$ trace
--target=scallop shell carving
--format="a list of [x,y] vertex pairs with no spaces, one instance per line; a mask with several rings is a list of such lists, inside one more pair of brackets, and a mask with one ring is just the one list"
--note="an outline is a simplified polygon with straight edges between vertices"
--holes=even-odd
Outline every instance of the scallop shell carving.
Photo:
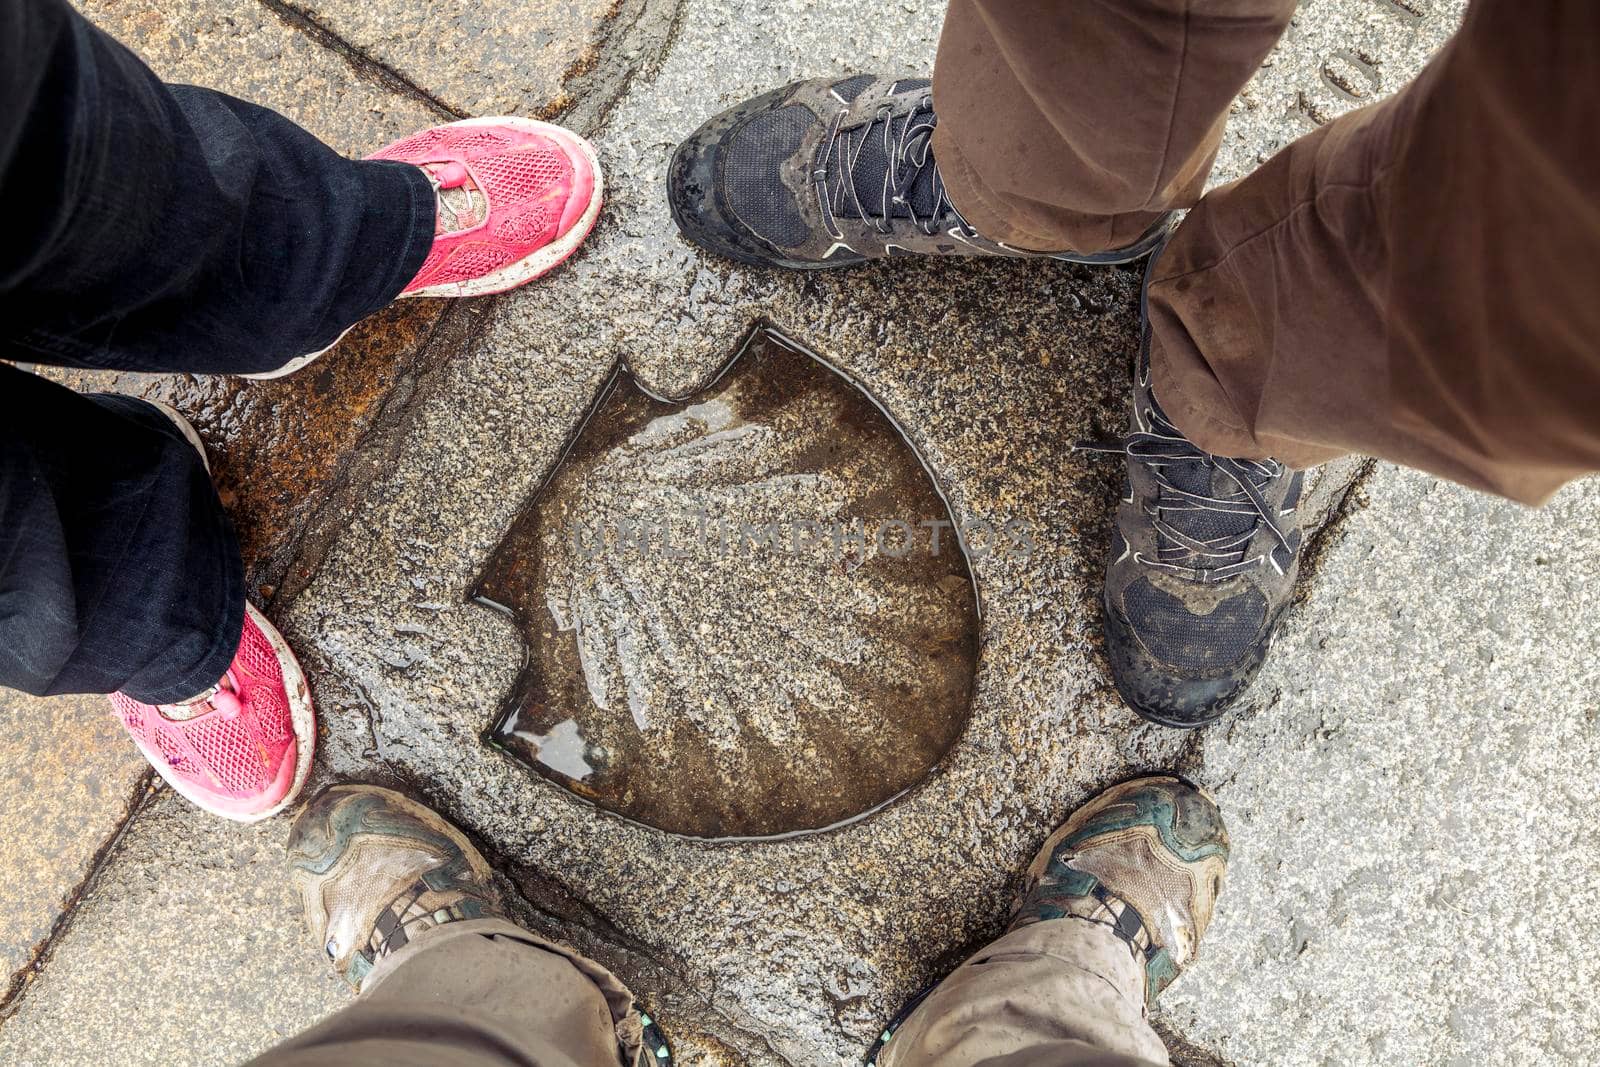
[[853,382],[772,331],[759,332],[713,384],[681,404],[650,397],[624,374],[610,383],[572,447],[491,558],[476,594],[518,618],[530,647],[524,672],[490,734],[496,742],[575,792],[619,814],[672,832],[705,837],[767,836],[829,827],[871,810],[916,784],[956,741],[965,723],[976,660],[977,603],[968,564],[953,533],[949,510],[916,453],[887,416]]

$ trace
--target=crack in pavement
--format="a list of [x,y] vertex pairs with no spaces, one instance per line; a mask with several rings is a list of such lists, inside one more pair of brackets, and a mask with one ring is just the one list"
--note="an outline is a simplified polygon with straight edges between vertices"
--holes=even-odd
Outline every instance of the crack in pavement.
[[102,871],[108,867],[113,853],[139,814],[162,786],[151,768],[138,777],[128,799],[127,809],[115,828],[92,857],[84,877],[65,897],[60,912],[50,930],[34,948],[28,961],[13,974],[4,993],[0,995],[0,1025],[12,1017],[18,1009],[25,994],[48,962],[53,951],[70,926],[79,906],[87,896]]
[[347,522],[347,510],[357,505],[369,482],[392,461],[403,444],[413,414],[443,368],[457,355],[469,356],[492,317],[496,298],[487,298],[465,311],[457,300],[449,303],[412,355],[408,366],[386,389],[371,424],[342,457],[327,484],[309,504],[310,513],[275,578],[277,587],[271,601],[273,615],[281,617],[315,578],[328,551]]
[[344,59],[356,74],[388,90],[417,100],[446,119],[457,120],[472,117],[467,113],[453,107],[413,80],[337,34],[319,21],[314,13],[282,0],[257,0],[287,26]]

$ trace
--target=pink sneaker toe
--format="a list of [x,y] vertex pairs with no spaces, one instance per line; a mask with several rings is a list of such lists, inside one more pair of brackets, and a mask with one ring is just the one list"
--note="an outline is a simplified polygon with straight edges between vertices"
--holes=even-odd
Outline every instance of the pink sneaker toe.
[[111,704],[140,750],[173,789],[206,811],[237,821],[254,821],[278,812],[295,798],[308,776],[316,729],[310,693],[301,669],[277,629],[248,603],[240,643],[230,668],[212,691],[182,705],[148,705],[120,692],[110,695]]
[[516,117],[465,120],[422,131],[385,148],[369,158],[410,162],[427,172],[437,191],[439,206],[434,245],[419,272],[402,293],[406,296],[472,296],[504,291],[537,278],[568,258],[595,224],[601,202],[602,178],[595,150],[586,141],[560,126]]

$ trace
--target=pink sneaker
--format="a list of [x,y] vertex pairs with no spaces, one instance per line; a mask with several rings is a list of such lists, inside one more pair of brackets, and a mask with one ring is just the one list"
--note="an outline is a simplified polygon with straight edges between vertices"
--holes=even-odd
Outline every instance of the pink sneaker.
[[151,706],[119,692],[110,695],[111,703],[142,753],[175,791],[206,811],[239,822],[253,822],[274,815],[294,799],[308,776],[317,731],[311,698],[302,670],[278,630],[248,602],[239,648],[227,673],[210,691],[182,704]]
[[416,276],[400,295],[462,297],[504,292],[545,274],[570,256],[594,226],[601,208],[602,184],[599,161],[590,143],[562,127],[516,116],[465,120],[427,129],[388,146],[368,158],[405,161],[426,170],[438,194],[439,205],[433,248]]
[[[552,270],[572,254],[594,226],[602,205],[603,179],[596,151],[587,141],[559,125],[511,116],[463,120],[430,128],[388,145],[367,158],[412,163],[428,173],[438,197],[434,245],[415,278],[402,291],[400,297],[463,297],[493,294],[518,287]],[[294,358],[275,370],[241,375],[253,379],[274,379],[296,372],[336,346],[343,334],[326,348]]]

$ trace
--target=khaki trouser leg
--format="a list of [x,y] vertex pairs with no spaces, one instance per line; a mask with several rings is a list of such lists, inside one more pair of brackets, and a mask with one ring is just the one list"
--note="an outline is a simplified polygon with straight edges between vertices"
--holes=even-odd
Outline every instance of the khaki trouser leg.
[[1291,145],[1250,177],[1213,192],[1190,214],[1155,266],[1150,292],[1153,380],[1157,397],[1177,426],[1208,452],[1256,458],[1273,455],[1300,467],[1351,451],[1372,454],[1531,503],[1542,501],[1566,480],[1600,468],[1600,109],[1600,5],[1574,0],[1521,4],[1506,0],[1475,0],[1458,35],[1408,88],[1384,102],[1345,116]]
[[895,1035],[879,1060],[883,1067],[1158,1067],[1169,1062],[1163,1045],[1146,1020],[1143,970],[1126,945],[1107,926],[1069,917],[1036,923],[1005,935],[966,961],[926,998]]
[[953,203],[983,235],[1032,250],[1098,252],[1130,244],[1166,210],[1191,206],[1199,198],[1215,157],[1230,104],[1281,35],[1297,0],[950,0],[939,48],[932,86],[938,121],[933,148]]
[[312,1029],[277,1046],[255,1061],[257,1067],[493,1067],[618,1067],[624,1063],[622,1048],[637,1056],[639,1028],[629,992],[603,967],[502,920],[484,919],[450,924],[422,936],[375,968],[358,1000]]

